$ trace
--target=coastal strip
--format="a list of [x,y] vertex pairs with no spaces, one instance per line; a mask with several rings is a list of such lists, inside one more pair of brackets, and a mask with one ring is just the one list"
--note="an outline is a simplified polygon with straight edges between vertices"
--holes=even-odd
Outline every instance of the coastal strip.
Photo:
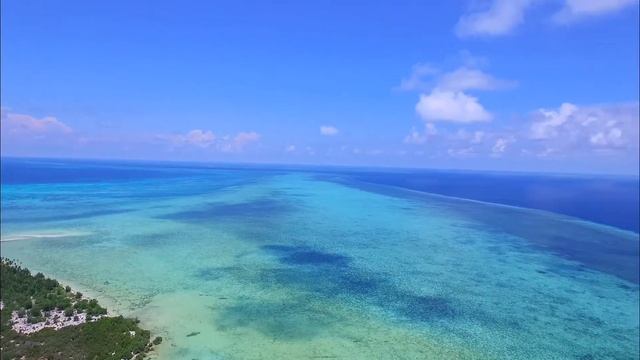
[[88,299],[78,292],[73,292],[69,286],[63,286],[56,280],[47,278],[41,273],[32,275],[29,270],[22,267],[13,261],[3,258],[0,262],[0,349],[5,359],[77,358],[100,359],[142,359],[162,342],[162,337],[156,337],[152,342],[150,332],[139,327],[139,321],[135,319],[107,315],[107,310],[98,304],[96,299]]

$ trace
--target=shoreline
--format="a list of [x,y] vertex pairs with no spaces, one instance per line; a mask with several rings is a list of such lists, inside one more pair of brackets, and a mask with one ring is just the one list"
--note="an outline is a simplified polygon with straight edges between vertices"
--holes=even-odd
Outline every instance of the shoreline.
[[[155,328],[153,325],[138,317],[124,311],[122,305],[118,305],[118,300],[114,297],[99,291],[94,290],[67,279],[43,272],[42,273],[46,276],[56,280],[61,284],[65,286],[68,285],[76,292],[80,291],[83,295],[83,298],[88,298],[95,299],[107,309],[107,317],[122,316],[126,318],[134,318],[138,320],[141,328],[151,330]],[[161,350],[165,348],[167,341],[163,341],[162,343],[153,347],[152,350],[145,354],[146,359],[161,359]],[[152,331],[151,338],[158,336],[166,337],[166,334]],[[31,272],[42,272],[37,270]]]
[[70,286],[73,291],[82,293],[83,297],[95,299],[97,300],[107,308],[107,314],[110,316],[126,316],[126,314],[118,308],[117,301],[114,297],[107,295],[103,293],[78,284],[65,278],[61,277],[45,272],[34,270],[35,273],[42,272],[45,276],[56,280],[60,283],[65,286]]

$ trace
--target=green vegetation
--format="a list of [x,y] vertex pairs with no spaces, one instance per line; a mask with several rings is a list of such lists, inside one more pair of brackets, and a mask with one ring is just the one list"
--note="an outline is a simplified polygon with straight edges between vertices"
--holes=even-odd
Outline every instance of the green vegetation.
[[[6,309],[15,310],[28,310],[29,315],[35,317],[41,316],[41,312],[57,309],[64,310],[72,307],[72,299],[64,288],[55,280],[47,278],[41,273],[32,276],[28,270],[20,266],[9,260],[1,259],[0,277],[1,281],[0,296]],[[101,311],[107,313],[104,308],[96,309],[93,311]]]
[[[96,321],[68,327],[59,330],[45,329],[27,336],[18,334],[12,331],[2,333],[2,359],[43,359],[130,359],[134,353],[144,354],[149,348],[149,341],[150,335],[148,331],[139,329],[134,320],[121,317],[105,317]],[[135,331],[135,335],[131,335],[130,331]]]
[[[152,348],[149,331],[139,328],[137,320],[120,317],[101,317],[97,320],[56,330],[48,328],[28,335],[18,333],[11,328],[11,313],[16,310],[18,317],[27,317],[28,323],[37,323],[45,320],[46,312],[56,309],[63,310],[66,316],[74,315],[74,311],[87,313],[87,317],[106,315],[107,311],[94,300],[82,299],[81,293],[73,293],[70,287],[64,287],[55,280],[47,278],[41,273],[34,275],[14,262],[6,259],[0,259],[0,298],[4,306],[0,314],[0,335],[1,359],[130,359],[136,354],[136,359],[140,359]],[[162,342],[158,336],[152,343],[156,345]]]
[[80,312],[85,312],[88,316],[106,315],[107,312],[106,309],[99,306],[96,300],[89,300],[83,299],[78,301],[73,305],[73,309],[74,309]]

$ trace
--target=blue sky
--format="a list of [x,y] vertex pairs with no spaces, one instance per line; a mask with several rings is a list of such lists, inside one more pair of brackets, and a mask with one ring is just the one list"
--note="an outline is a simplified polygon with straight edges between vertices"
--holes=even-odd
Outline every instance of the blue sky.
[[528,0],[367,2],[363,1],[162,1],[111,2],[7,0],[2,2],[2,155],[352,165],[608,173],[638,173],[638,0]]

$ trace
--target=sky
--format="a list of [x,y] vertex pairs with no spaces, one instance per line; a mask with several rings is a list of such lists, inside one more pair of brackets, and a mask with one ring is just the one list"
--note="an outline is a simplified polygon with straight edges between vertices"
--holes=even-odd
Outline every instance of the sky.
[[3,156],[133,159],[332,165],[621,174],[638,174],[639,150],[639,0],[300,1],[65,1],[3,0],[1,11],[1,131]]

